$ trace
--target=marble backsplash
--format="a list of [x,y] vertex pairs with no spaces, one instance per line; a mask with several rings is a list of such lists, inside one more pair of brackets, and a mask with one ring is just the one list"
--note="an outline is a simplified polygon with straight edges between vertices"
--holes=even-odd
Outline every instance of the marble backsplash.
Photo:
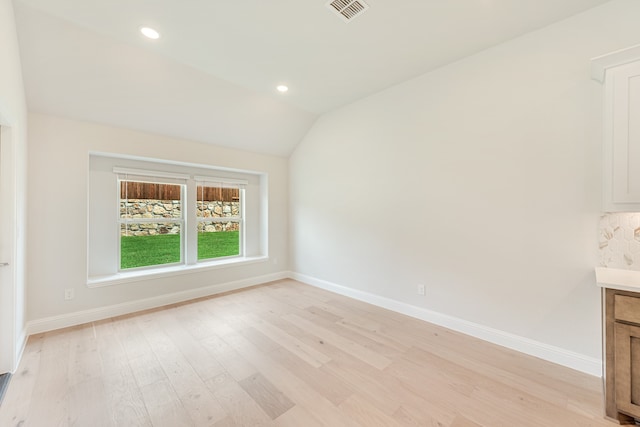
[[619,213],[607,213],[602,215],[600,219],[599,230],[599,260],[600,266],[614,268],[633,270],[640,270],[640,213],[634,213],[623,212]]

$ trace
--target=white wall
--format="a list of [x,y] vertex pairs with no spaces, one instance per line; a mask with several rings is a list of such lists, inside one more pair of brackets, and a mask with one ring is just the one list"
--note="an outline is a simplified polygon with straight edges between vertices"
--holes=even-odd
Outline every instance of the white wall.
[[[599,361],[601,356],[600,294],[595,285],[594,271],[597,261],[597,228],[600,205],[601,86],[590,78],[590,58],[640,42],[640,1],[617,0],[449,65],[323,116],[295,151],[290,160],[291,268],[297,273],[450,316]],[[426,284],[426,297],[417,296],[416,285]]]
[[[54,320],[67,317],[71,323],[75,312],[112,313],[101,309],[162,296],[271,275],[287,270],[288,219],[287,214],[287,159],[252,153],[139,132],[31,113],[29,117],[29,165],[30,169],[29,198],[31,204],[29,214],[29,259],[30,271],[28,295],[28,318],[37,330],[61,325]],[[89,151],[151,158],[256,171],[267,173],[269,178],[269,253],[271,260],[254,264],[195,272],[178,276],[96,288],[87,288],[87,204]],[[67,302],[63,299],[66,288],[75,288],[75,299]],[[91,317],[79,316],[74,319],[85,320]],[[279,259],[276,265],[273,258]]]
[[[3,188],[8,190],[3,196],[2,204],[8,203],[3,212],[11,211],[9,230],[3,228],[2,233],[9,232],[15,243],[11,249],[11,254],[3,254],[12,265],[10,268],[14,283],[9,292],[7,288],[11,283],[5,283],[0,298],[11,298],[13,312],[8,315],[13,318],[10,332],[12,344],[8,363],[13,370],[17,366],[18,354],[22,349],[24,338],[25,309],[26,257],[26,203],[27,115],[19,52],[11,0],[0,0],[0,127],[2,127],[3,150],[2,155],[9,158],[3,158],[1,167],[9,169],[8,182],[3,182]],[[5,319],[7,313],[3,312],[1,317]],[[3,340],[0,344],[4,347],[7,343]],[[5,310],[6,305],[1,305],[0,309]],[[1,369],[5,362],[0,361]],[[3,173],[3,179],[8,177]]]

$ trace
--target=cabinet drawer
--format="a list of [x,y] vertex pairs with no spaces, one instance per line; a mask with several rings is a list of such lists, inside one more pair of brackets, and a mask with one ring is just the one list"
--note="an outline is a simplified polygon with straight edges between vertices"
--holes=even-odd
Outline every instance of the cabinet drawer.
[[614,304],[615,310],[615,319],[628,322],[640,324],[640,298],[628,296],[620,295],[615,295],[615,300]]

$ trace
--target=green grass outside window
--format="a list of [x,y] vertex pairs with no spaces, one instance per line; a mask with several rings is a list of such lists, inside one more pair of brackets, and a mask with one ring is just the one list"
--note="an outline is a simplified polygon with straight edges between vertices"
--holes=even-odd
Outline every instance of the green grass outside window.
[[[165,234],[152,236],[121,236],[121,269],[176,263],[180,262],[180,234]],[[226,232],[212,232],[198,233],[198,260],[202,260],[230,256],[239,255],[239,231],[228,231]]]

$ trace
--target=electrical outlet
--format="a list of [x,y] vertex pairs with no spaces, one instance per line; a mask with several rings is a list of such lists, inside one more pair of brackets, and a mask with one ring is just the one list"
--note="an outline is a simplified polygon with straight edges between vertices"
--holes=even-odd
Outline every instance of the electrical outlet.
[[420,283],[417,287],[417,291],[418,295],[425,295],[425,285],[421,284]]
[[75,295],[74,289],[72,288],[68,288],[70,289],[65,289],[64,298],[66,300],[70,300],[74,299]]

